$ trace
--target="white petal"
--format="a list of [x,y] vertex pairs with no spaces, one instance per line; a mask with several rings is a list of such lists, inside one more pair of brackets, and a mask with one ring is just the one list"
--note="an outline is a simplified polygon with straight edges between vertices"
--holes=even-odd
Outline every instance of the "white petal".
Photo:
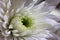
[[37,14],[39,13],[40,14],[46,14],[53,10],[55,7],[56,6],[50,6],[45,2],[47,1],[43,1],[43,2],[39,4],[32,8],[32,12],[34,13],[38,13]]
[[0,13],[4,13],[4,11],[1,7],[0,9]]
[[57,40],[60,40],[60,37],[54,33],[50,32],[50,34],[53,36],[51,37]]
[[[56,22],[59,22],[60,21],[60,18],[59,17],[52,14],[47,14],[47,15],[45,15],[46,18],[49,18],[56,21]],[[46,17],[47,16],[47,17]]]
[[3,20],[0,20],[0,24],[2,21]]
[[13,25],[9,25],[9,29],[12,29],[13,27]]
[[21,35],[18,34],[12,34],[17,37]]
[[12,5],[11,6],[13,9],[20,8],[22,5],[23,4],[27,1],[25,0],[11,0]]
[[0,7],[4,7],[2,6],[6,7],[6,4],[2,1],[0,0]]
[[6,14],[4,17],[4,21],[8,22],[6,21],[8,21],[8,16]]
[[16,33],[18,32],[18,30],[14,30],[11,32]]
[[7,27],[6,26],[6,22],[3,22],[2,27],[6,29]]
[[48,4],[52,6],[56,6],[60,1],[60,0],[46,0]]
[[3,18],[2,12],[1,14],[0,12],[0,17]]
[[50,14],[54,15],[58,17],[59,16],[60,18],[60,10],[54,9],[56,10],[53,10]]
[[8,10],[11,6],[11,1],[9,0],[7,4],[7,8]]
[[[43,33],[46,31],[43,32],[41,32],[31,36],[25,37],[23,38],[26,40],[44,40],[42,39],[47,40],[46,38],[49,36],[47,36],[48,34]],[[48,32],[46,32],[46,33],[47,33]]]
[[47,18],[49,19],[45,19],[45,21],[54,26],[55,25],[58,23],[54,20],[52,19]]
[[30,10],[34,5],[35,4],[36,4],[38,0],[34,0],[26,7],[24,7],[28,10]]
[[25,2],[20,6],[22,7],[18,7],[16,10],[16,14],[17,13],[22,9],[24,8]]
[[2,35],[6,37],[10,36],[11,31],[5,30],[5,32],[2,32]]
[[7,31],[6,29],[5,33],[9,35],[10,35],[11,31]]

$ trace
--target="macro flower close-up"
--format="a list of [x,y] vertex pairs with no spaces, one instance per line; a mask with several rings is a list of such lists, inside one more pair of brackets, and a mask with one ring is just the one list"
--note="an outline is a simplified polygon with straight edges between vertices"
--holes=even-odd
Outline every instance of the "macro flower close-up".
[[[57,16],[55,16],[53,12],[55,9],[57,4],[55,5],[50,5],[47,0],[46,1],[44,0],[0,0],[0,40],[60,40],[59,36],[55,34],[58,34],[56,33],[55,33],[58,28],[56,28],[60,26],[60,22],[59,24],[54,18],[56,17],[57,18]],[[60,14],[56,14],[58,15]],[[50,17],[51,16],[53,17]]]

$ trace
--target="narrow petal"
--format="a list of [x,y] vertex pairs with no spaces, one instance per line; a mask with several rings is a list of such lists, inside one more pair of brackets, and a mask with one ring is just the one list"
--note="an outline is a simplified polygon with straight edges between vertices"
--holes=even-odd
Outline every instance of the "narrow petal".
[[12,6],[11,6],[13,9],[20,8],[22,5],[23,4],[27,1],[25,0],[11,0]]

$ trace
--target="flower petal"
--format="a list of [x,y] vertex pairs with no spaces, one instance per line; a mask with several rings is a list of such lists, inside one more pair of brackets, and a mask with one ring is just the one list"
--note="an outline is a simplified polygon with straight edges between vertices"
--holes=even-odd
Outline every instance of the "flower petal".
[[14,9],[19,8],[27,1],[25,0],[11,0],[12,6],[10,6]]
[[56,10],[53,10],[50,14],[54,15],[58,17],[60,16],[60,10],[54,9]]
[[57,6],[57,5],[60,1],[60,0],[46,0],[47,3],[52,6]]

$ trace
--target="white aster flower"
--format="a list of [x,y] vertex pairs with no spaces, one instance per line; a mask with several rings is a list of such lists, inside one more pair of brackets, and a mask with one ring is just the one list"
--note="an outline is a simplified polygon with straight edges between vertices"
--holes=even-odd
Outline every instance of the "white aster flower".
[[[48,37],[54,37],[49,34],[50,32],[44,29],[50,29],[53,28],[54,25],[51,24],[51,22],[47,21],[48,20],[48,18],[46,19],[46,17],[44,15],[48,14],[51,11],[51,9],[53,9],[54,8],[54,6],[51,7],[51,6],[48,6],[46,2],[45,1],[37,5],[34,5],[37,2],[37,0],[33,0],[33,1],[31,1],[31,3],[28,3],[28,4],[24,4],[27,3],[26,0],[0,0],[0,30],[1,30],[1,34],[4,37],[4,40],[47,40]],[[29,5],[28,4],[29,4]],[[28,6],[27,5],[28,5]]]

